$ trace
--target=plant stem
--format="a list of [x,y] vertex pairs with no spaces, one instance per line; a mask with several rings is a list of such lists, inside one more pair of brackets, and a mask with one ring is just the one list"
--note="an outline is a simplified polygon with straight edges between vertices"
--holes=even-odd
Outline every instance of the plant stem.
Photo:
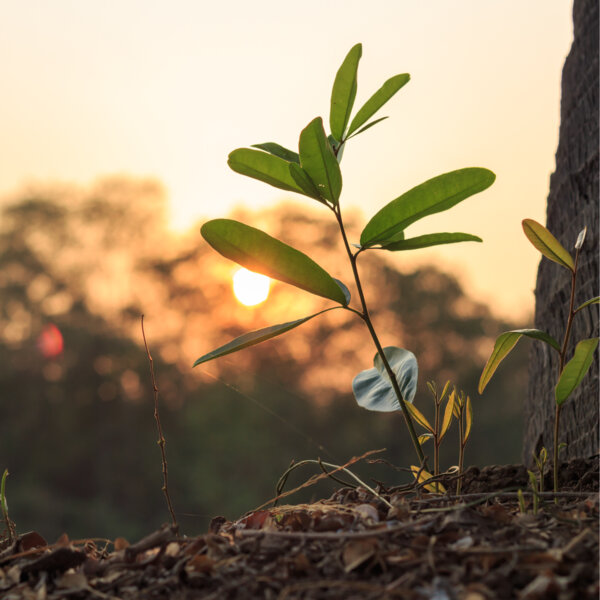
[[[566,329],[560,354],[560,359],[558,375],[559,379],[566,361],[567,348],[572,327],[573,320],[575,315],[574,308],[575,292],[577,275],[578,261],[581,248],[577,248],[575,258],[571,279],[571,289],[569,310]],[[554,435],[553,460],[553,473],[554,493],[558,492],[558,463],[559,445],[558,441],[559,437],[559,426],[561,407],[557,402],[555,414]]]
[[362,313],[358,313],[365,323],[369,331],[393,388],[398,400],[414,447],[421,465],[428,469],[426,457],[424,455],[416,433],[412,419],[408,410],[396,377],[385,355],[372,323],[369,313],[356,263],[357,254],[353,254],[348,241],[344,226],[339,205],[332,209],[336,217],[341,233],[346,251],[350,261],[362,308]]
[[461,489],[462,479],[464,460],[464,450],[466,443],[464,440],[464,430],[463,415],[464,407],[461,407],[459,411],[458,424],[459,422],[459,477],[457,481],[457,489],[456,494],[460,496]]
[[435,429],[434,438],[434,474],[435,476],[439,475],[439,447],[441,442],[440,435],[440,423],[439,425],[440,406],[439,399],[436,392],[434,399],[435,405],[435,420],[434,431]]

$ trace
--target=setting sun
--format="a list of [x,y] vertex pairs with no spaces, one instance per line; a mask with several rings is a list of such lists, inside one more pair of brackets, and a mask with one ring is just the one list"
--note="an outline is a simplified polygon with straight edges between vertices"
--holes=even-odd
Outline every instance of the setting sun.
[[270,280],[267,276],[250,271],[244,268],[240,268],[233,276],[233,289],[235,296],[240,303],[246,306],[254,306],[264,301],[268,296],[270,288]]

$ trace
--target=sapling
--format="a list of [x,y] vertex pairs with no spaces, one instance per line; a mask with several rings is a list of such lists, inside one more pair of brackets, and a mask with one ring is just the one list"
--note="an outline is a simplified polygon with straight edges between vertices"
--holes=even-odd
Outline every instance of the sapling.
[[219,253],[244,267],[332,301],[335,305],[308,316],[248,333],[198,358],[194,366],[276,337],[328,311],[342,309],[352,313],[364,322],[376,349],[373,368],[360,373],[353,379],[353,391],[359,406],[376,411],[402,411],[414,447],[421,465],[426,463],[407,404],[412,402],[416,392],[418,368],[414,353],[399,347],[383,347],[371,319],[357,264],[360,255],[370,250],[402,251],[467,241],[482,242],[480,238],[471,234],[442,232],[407,238],[406,228],[424,217],[450,209],[463,200],[488,188],[495,181],[495,174],[486,169],[475,167],[460,169],[434,177],[404,193],[379,210],[367,223],[357,244],[351,244],[346,233],[340,200],[342,189],[341,159],[346,142],[387,118],[371,119],[410,79],[409,74],[399,74],[388,79],[351,118],[357,91],[357,71],[362,52],[361,43],[350,50],[336,74],[331,95],[329,122],[330,134],[326,133],[321,116],[314,119],[299,133],[298,153],[272,142],[236,149],[229,154],[228,163],[233,170],[288,192],[293,192],[315,200],[332,213],[338,225],[341,238],[352,272],[359,299],[358,307],[352,307],[350,293],[345,284],[334,278],[305,254],[253,227],[231,219],[215,219],[204,224],[201,229],[202,236]]
[[559,442],[559,429],[561,409],[568,397],[580,385],[591,365],[599,341],[597,337],[582,340],[578,342],[571,358],[567,361],[570,337],[574,317],[583,309],[600,302],[600,296],[589,299],[575,309],[575,295],[579,258],[586,234],[586,227],[580,232],[574,245],[575,259],[546,228],[532,219],[524,219],[522,224],[525,235],[534,246],[540,251],[542,255],[569,270],[571,275],[571,287],[569,305],[562,344],[546,332],[536,329],[523,329],[506,332],[498,337],[491,355],[482,373],[479,384],[479,393],[482,393],[501,362],[509,353],[522,336],[526,336],[543,342],[559,354],[557,381],[555,387],[555,416],[553,438],[553,476],[554,492],[558,492],[558,457],[561,446]]

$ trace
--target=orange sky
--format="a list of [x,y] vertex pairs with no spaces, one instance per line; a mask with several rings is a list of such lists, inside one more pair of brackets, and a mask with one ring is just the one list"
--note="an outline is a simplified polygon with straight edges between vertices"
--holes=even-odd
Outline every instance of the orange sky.
[[256,207],[272,204],[284,197],[280,191],[231,172],[226,165],[227,154],[236,147],[269,140],[295,147],[299,131],[316,115],[328,118],[329,95],[335,71],[349,48],[358,41],[363,43],[357,103],[365,100],[388,76],[409,71],[412,80],[380,113],[392,118],[348,144],[342,165],[344,180],[343,203],[361,210],[366,217],[409,188],[439,173],[467,166],[485,166],[495,171],[499,179],[489,191],[470,199],[447,213],[426,219],[411,228],[411,232],[464,231],[484,237],[484,245],[467,244],[397,257],[404,262],[431,260],[458,273],[467,289],[477,298],[494,303],[497,312],[523,315],[532,309],[538,255],[522,235],[520,221],[527,216],[545,222],[545,202],[558,136],[561,69],[572,39],[571,0],[504,0],[500,2],[473,0],[410,2],[406,0],[307,0],[300,5],[273,0],[219,3],[200,1],[23,1],[5,4],[0,25],[0,79],[3,89],[0,116],[0,197],[12,197],[31,182],[62,180],[85,184],[112,172],[155,177],[163,181],[171,198],[173,227],[184,229],[207,217],[224,216],[236,203]]

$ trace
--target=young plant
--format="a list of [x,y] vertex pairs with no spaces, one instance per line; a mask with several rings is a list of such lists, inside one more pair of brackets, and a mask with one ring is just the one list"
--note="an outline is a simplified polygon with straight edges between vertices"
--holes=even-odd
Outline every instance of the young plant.
[[[448,397],[450,386],[450,381],[447,381],[440,395],[434,382],[427,382],[427,385],[432,395],[434,402],[434,421],[433,425],[429,423],[425,416],[412,404],[407,404],[407,407],[413,419],[428,432],[419,436],[419,442],[422,444],[432,438],[434,449],[434,470],[433,475],[437,477],[440,473],[439,462],[439,451],[441,443],[451,424],[454,406],[454,395],[452,394]],[[442,418],[442,403],[448,396],[446,407]],[[418,472],[419,467],[410,467],[414,472]],[[433,487],[437,486],[441,488],[441,484],[436,483],[431,485]],[[436,489],[437,493],[443,490]],[[431,474],[424,472],[426,476]]]
[[383,347],[371,319],[357,264],[362,253],[374,250],[397,252],[465,241],[483,241],[472,234],[446,232],[407,237],[406,229],[421,218],[450,209],[464,199],[489,188],[496,176],[487,169],[475,167],[457,170],[434,177],[399,196],[376,213],[363,229],[358,244],[350,244],[344,226],[341,201],[342,181],[340,163],[346,142],[387,118],[371,119],[410,79],[409,74],[399,74],[388,79],[351,118],[357,91],[357,70],[362,51],[361,43],[350,50],[336,74],[332,90],[329,120],[330,134],[326,133],[321,116],[314,119],[299,133],[298,153],[272,142],[236,149],[229,154],[228,164],[234,171],[286,191],[296,193],[316,201],[331,212],[337,223],[359,297],[358,307],[350,307],[351,297],[346,285],[334,278],[305,254],[253,227],[231,219],[215,219],[204,224],[201,229],[202,236],[219,253],[244,267],[332,301],[334,305],[315,314],[248,333],[198,358],[194,366],[276,337],[328,311],[343,309],[363,320],[376,349],[374,367],[357,375],[353,382],[354,395],[359,405],[370,410],[383,411],[402,411],[414,447],[421,465],[426,462],[407,406],[415,397],[418,369],[416,357],[407,350],[396,347]]
[[600,303],[600,296],[590,299],[575,308],[575,295],[579,258],[586,234],[586,227],[580,232],[574,245],[575,259],[546,228],[532,219],[525,219],[522,223],[524,232],[531,243],[547,258],[569,270],[571,275],[571,288],[569,305],[562,345],[546,332],[536,329],[523,329],[506,332],[498,337],[491,355],[482,373],[479,384],[479,394],[483,392],[502,360],[506,357],[523,335],[543,342],[559,354],[559,364],[557,380],[555,387],[555,417],[553,437],[553,474],[554,492],[558,492],[558,467],[560,414],[563,405],[572,392],[579,386],[590,367],[599,341],[596,337],[579,341],[570,360],[567,360],[571,330],[575,315],[588,306]]
[[542,447],[538,457],[534,452],[533,454],[533,458],[536,465],[538,469],[539,475],[539,492],[542,493],[544,492],[544,471],[548,456],[546,448]]

